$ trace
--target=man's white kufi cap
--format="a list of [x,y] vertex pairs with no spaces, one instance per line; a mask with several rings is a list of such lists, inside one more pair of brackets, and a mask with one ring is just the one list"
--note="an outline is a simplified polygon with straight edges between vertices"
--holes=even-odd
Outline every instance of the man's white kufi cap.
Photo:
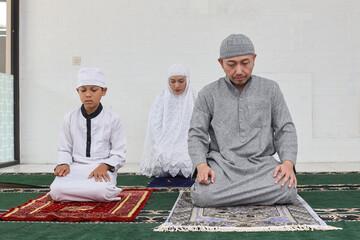
[[94,68],[84,67],[80,69],[78,73],[78,87],[89,85],[98,86],[103,88],[104,86],[105,88],[104,73],[98,68]]

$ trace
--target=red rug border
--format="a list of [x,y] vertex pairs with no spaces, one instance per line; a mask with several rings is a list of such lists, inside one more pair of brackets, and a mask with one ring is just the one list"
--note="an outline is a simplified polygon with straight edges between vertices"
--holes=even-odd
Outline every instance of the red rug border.
[[149,193],[147,195],[140,205],[132,215],[131,217],[109,217],[103,218],[99,217],[95,218],[85,218],[81,217],[63,218],[58,219],[57,216],[51,214],[40,220],[39,217],[27,217],[26,220],[21,218],[11,216],[4,218],[5,216],[17,208],[19,208],[33,201],[43,197],[45,194],[42,195],[33,199],[28,200],[28,201],[21,205],[16,207],[12,207],[11,209],[4,213],[0,215],[0,221],[26,221],[32,222],[30,221],[44,222],[48,221],[65,222],[117,222],[133,222],[137,216],[146,204],[152,192],[159,189],[153,188],[131,188],[122,190],[126,192],[129,191],[145,191]]

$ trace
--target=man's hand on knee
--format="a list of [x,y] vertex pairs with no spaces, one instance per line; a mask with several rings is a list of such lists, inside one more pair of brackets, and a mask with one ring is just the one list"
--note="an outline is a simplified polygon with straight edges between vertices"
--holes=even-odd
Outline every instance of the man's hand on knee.
[[[207,184],[207,185],[214,182],[215,178],[215,173],[206,163],[202,163],[198,165],[197,166],[197,182],[201,184]],[[209,179],[210,176],[210,181]]]
[[70,168],[68,164],[61,164],[63,165],[59,165],[55,168],[54,173],[55,176],[61,176],[59,177],[65,176],[70,173]]
[[281,184],[282,188],[289,180],[288,188],[292,187],[293,184],[295,189],[297,186],[297,181],[296,176],[293,169],[294,169],[294,163],[288,160],[285,160],[284,162],[276,167],[273,173],[274,178],[277,177],[275,183],[276,184],[277,184],[283,179],[282,183]]

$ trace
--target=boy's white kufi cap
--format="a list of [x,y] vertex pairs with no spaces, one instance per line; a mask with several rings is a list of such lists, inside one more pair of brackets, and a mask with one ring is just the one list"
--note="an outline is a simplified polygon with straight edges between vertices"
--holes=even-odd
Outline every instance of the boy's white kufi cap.
[[98,68],[94,68],[84,67],[80,69],[78,73],[78,87],[89,85],[98,86],[103,88],[104,86],[105,88],[104,73]]

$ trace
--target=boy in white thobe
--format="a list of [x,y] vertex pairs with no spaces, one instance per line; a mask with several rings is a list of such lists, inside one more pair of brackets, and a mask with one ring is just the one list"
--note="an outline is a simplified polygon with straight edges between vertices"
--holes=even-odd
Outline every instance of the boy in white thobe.
[[49,196],[56,201],[94,201],[105,202],[109,201],[120,200],[118,196],[122,189],[116,187],[117,170],[121,167],[125,165],[125,159],[126,141],[123,127],[119,116],[115,113],[103,107],[100,102],[102,96],[105,96],[107,89],[105,85],[103,72],[97,68],[81,68],[78,74],[78,86],[77,91],[83,104],[80,109],[76,109],[66,114],[64,120],[60,133],[58,152],[58,164],[54,171],[56,177],[50,188]]

